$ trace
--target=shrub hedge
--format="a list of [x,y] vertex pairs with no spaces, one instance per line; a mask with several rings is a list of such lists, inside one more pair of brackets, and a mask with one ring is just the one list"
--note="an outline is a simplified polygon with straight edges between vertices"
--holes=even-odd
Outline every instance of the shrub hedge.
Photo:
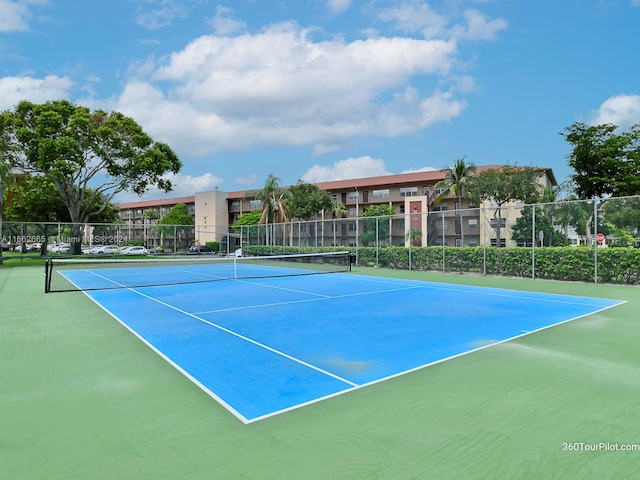
[[[534,266],[531,249],[522,247],[506,248],[460,247],[379,247],[340,248],[330,247],[317,248],[313,247],[252,246],[244,248],[245,254],[285,254],[308,253],[339,250],[347,250],[357,255],[357,266],[397,269],[448,272],[470,273],[531,278]],[[590,247],[544,247],[535,249],[535,278],[565,281],[577,281],[593,283],[596,270],[594,249]],[[640,283],[640,249],[632,248],[599,248],[597,252],[597,283],[607,283],[635,285]],[[483,266],[486,261],[486,272]]]

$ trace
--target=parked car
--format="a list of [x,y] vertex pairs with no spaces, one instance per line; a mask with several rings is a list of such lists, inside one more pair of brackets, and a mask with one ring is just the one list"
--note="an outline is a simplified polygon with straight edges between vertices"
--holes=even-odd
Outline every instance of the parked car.
[[122,255],[145,255],[149,254],[149,251],[143,246],[128,246],[130,247],[126,247],[119,252]]
[[89,252],[92,254],[114,254],[118,253],[119,249],[120,248],[116,245],[103,245],[99,246],[95,246],[91,248]]
[[14,251],[25,253],[29,252],[33,252],[40,251],[41,249],[41,244],[39,243],[36,243],[32,244],[23,244],[17,245],[14,249]]
[[188,253],[192,254],[207,253],[212,253],[213,249],[207,246],[201,245],[194,245],[189,248],[189,249]]
[[66,243],[61,243],[59,244],[55,244],[48,246],[48,251],[51,253],[68,253],[70,250],[70,244]]
[[94,245],[89,248],[88,253],[92,254],[96,254],[101,253],[101,252],[104,247],[104,245]]

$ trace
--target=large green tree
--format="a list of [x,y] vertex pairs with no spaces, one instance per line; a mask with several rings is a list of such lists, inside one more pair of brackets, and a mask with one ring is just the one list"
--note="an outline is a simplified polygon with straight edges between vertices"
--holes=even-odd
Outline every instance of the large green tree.
[[[34,223],[55,222],[71,222],[69,212],[65,204],[57,194],[56,186],[44,176],[15,175],[13,181],[5,187],[5,219],[14,222],[30,222]],[[109,202],[103,207],[104,200],[103,196],[88,192],[87,199],[93,199],[96,203],[91,210],[100,210],[99,214],[90,215],[88,221],[92,223],[113,223],[118,221],[119,208],[114,204]]]
[[[168,145],[153,140],[133,119],[118,112],[92,111],[87,107],[75,105],[65,99],[39,104],[24,101],[19,103],[14,110],[3,112],[0,119],[0,147],[14,169],[27,174],[44,176],[55,185],[58,194],[67,208],[72,222],[77,225],[77,229],[93,215],[98,214],[107,207],[115,195],[124,191],[133,191],[141,196],[153,185],[166,193],[172,189],[172,182],[166,178],[166,173],[178,173],[182,163]],[[75,243],[74,253],[79,253],[80,243]],[[102,204],[96,201],[101,198]]]
[[[552,246],[565,246],[569,244],[567,237],[563,233],[558,231],[545,213],[543,207],[529,205],[522,208],[521,215],[512,226],[512,239],[525,246],[537,244],[539,238],[540,232],[543,232],[543,243]],[[533,231],[534,211],[535,213],[535,239]]]
[[562,134],[568,143],[572,146],[572,150],[568,157],[568,164],[574,171],[572,178],[576,185],[576,193],[580,199],[600,198],[606,196],[630,196],[640,194],[640,125],[634,125],[627,131],[618,132],[618,127],[611,124],[591,126],[578,122],[566,128]]
[[464,246],[464,236],[462,200],[466,195],[468,185],[472,176],[476,171],[476,166],[472,163],[466,163],[465,156],[455,160],[453,167],[448,167],[445,171],[445,179],[439,182],[435,186],[435,190],[443,190],[435,199],[434,203],[438,204],[445,198],[450,195],[457,197],[458,201],[458,210],[461,238],[461,245]]
[[188,211],[186,204],[180,203],[175,205],[158,221],[158,225],[169,226],[189,226],[193,225],[193,217]]
[[259,229],[258,224],[260,223],[261,211],[257,210],[244,213],[233,223],[231,229],[232,233],[239,234],[250,239],[256,238],[259,234]]
[[[14,174],[4,190],[4,218],[6,222],[11,222],[8,228],[13,235],[20,235],[20,225],[28,221],[38,237],[49,237],[53,231],[57,231],[58,227],[54,222],[70,223],[70,218],[68,210],[62,200],[57,194],[55,185],[43,176],[34,176],[23,174]],[[119,210],[117,206],[109,202],[105,208],[100,208],[104,200],[102,196],[90,194],[86,198],[91,199],[98,204],[93,207],[101,213],[92,215],[87,220],[92,223],[116,223],[119,219]],[[47,242],[42,242],[41,254],[47,254]]]
[[524,167],[506,164],[501,167],[486,169],[474,176],[468,184],[468,196],[474,204],[479,205],[486,201],[491,201],[494,207],[492,226],[496,233],[496,244],[500,247],[503,213],[504,207],[510,202],[519,200],[528,203],[536,203],[540,201],[543,188],[538,181],[541,174],[538,169],[531,167]]
[[393,207],[386,203],[384,204],[376,204],[370,205],[363,211],[363,231],[360,235],[360,243],[365,246],[371,245],[390,244],[389,238],[391,217],[395,214]]
[[331,195],[326,191],[322,190],[315,185],[299,180],[296,185],[292,186],[288,189],[291,194],[289,211],[292,217],[307,221],[317,214],[324,210],[331,211],[332,207],[332,202]]
[[154,228],[160,232],[162,245],[166,236],[173,237],[176,249],[179,247],[185,245],[178,245],[187,237],[183,237],[185,227],[190,227],[194,224],[193,217],[188,211],[186,204],[180,203],[173,206],[157,223]]

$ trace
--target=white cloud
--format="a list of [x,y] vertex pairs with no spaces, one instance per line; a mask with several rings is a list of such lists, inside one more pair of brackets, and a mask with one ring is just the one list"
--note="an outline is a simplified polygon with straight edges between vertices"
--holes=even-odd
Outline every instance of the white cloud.
[[393,23],[398,30],[411,33],[422,32],[426,38],[433,38],[443,35],[446,31],[449,22],[448,18],[433,11],[429,5],[417,0],[403,2],[393,7],[382,10],[378,16],[379,19],[385,22]]
[[20,31],[25,31],[29,29],[28,21],[31,15],[27,5],[6,0],[0,0],[0,32],[4,33],[8,33]]
[[635,124],[640,124],[640,95],[617,95],[605,100],[597,111],[592,116],[591,124],[595,125],[604,124],[613,124],[623,128],[627,128]]
[[494,19],[490,19],[486,16],[475,10],[466,10],[463,15],[465,20],[465,24],[456,26],[452,30],[453,36],[457,38],[462,38],[472,40],[494,40],[499,32],[507,28],[508,24],[503,18]]
[[68,77],[59,77],[54,75],[50,75],[40,79],[26,76],[22,77],[4,77],[0,78],[0,110],[10,109],[16,106],[20,101],[27,100],[36,103],[42,103],[53,100],[65,99],[69,97],[69,92],[74,84]]
[[245,23],[235,18],[231,15],[232,9],[219,5],[216,8],[216,14],[209,22],[214,30],[215,34],[224,36],[236,33],[245,29],[246,25]]
[[[443,92],[426,86],[448,77],[456,62],[456,47],[454,42],[396,37],[371,38],[348,43],[340,38],[315,42],[309,38],[308,31],[291,22],[270,26],[259,33],[234,36],[202,36],[160,63],[148,62],[138,78],[129,83],[118,100],[117,108],[140,122],[149,133],[170,143],[182,155],[205,155],[225,150],[248,148],[258,145],[315,146],[318,152],[331,150],[360,135],[395,136],[418,131],[438,121],[448,121],[460,114],[466,103],[457,96],[460,91],[457,86]],[[423,78],[421,90],[406,87],[417,75]],[[155,68],[149,76],[149,65]]]
[[630,5],[633,7],[640,7],[640,0],[631,0]]
[[430,171],[434,171],[438,170],[438,169],[431,167],[426,167],[412,168],[405,170],[401,172],[402,174],[411,173],[425,172]]
[[137,11],[136,21],[139,25],[150,30],[157,30],[171,25],[176,18],[184,18],[186,15],[184,6],[171,0],[147,0],[147,3],[151,3],[153,6],[151,10],[147,11],[141,8]]
[[[200,176],[196,176],[177,174],[168,174],[163,177],[171,181],[174,187],[168,196],[175,197],[180,197],[191,196],[198,192],[211,191],[223,184],[223,180],[210,173],[206,173]],[[152,187],[147,193],[142,196],[138,196],[132,192],[123,192],[117,195],[116,202],[123,203],[141,201],[150,199],[167,198],[167,193]]]
[[301,179],[307,182],[312,183],[331,181],[378,176],[388,175],[389,173],[386,168],[384,161],[380,159],[375,159],[368,156],[362,156],[338,161],[331,166],[327,166],[315,165],[302,175]]
[[327,4],[329,9],[332,14],[339,14],[343,13],[348,10],[352,3],[352,0],[328,0]]
[[33,15],[30,8],[35,5],[46,5],[48,0],[22,0],[18,1],[4,0],[0,0],[0,33],[10,33],[30,30],[29,23]]
[[382,21],[391,23],[400,31],[423,34],[427,38],[442,38],[476,40],[490,40],[495,38],[498,32],[507,28],[507,23],[503,18],[491,19],[476,10],[466,10],[462,12],[460,23],[451,25],[454,15],[445,15],[435,12],[428,4],[418,0],[409,0],[390,8],[383,9],[377,17]]

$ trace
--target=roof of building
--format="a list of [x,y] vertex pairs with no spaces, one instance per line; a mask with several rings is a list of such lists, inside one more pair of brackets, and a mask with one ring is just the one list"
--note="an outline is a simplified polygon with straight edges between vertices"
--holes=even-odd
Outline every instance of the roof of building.
[[181,203],[187,204],[191,203],[195,203],[195,196],[189,196],[187,197],[177,197],[152,200],[141,201],[137,202],[119,203],[118,206],[121,210],[126,209],[149,208],[153,207],[172,206]]
[[[315,183],[316,186],[325,191],[332,191],[352,189],[377,187],[407,184],[422,184],[420,183],[432,184],[444,179],[446,174],[446,169],[441,170],[431,170],[416,172],[350,179]],[[136,202],[122,203],[118,204],[119,209],[132,209],[171,206],[181,203],[195,203],[195,196],[169,198]],[[238,199],[242,198],[247,194],[248,190],[227,192],[227,199]],[[540,167],[539,170],[544,171],[553,185],[557,185],[557,181],[551,168],[546,168]],[[503,165],[486,165],[482,166],[476,166],[476,172],[492,169],[502,168]]]
[[[370,187],[422,183],[427,183],[432,184],[444,179],[446,174],[446,169],[441,170],[432,170],[408,173],[387,175],[381,176],[323,182],[315,183],[318,188],[326,191],[330,191]],[[227,199],[237,199],[242,198],[246,195],[247,191],[242,191],[228,192]],[[539,170],[544,171],[551,181],[552,185],[558,185],[551,168],[539,168]],[[503,168],[503,165],[485,165],[483,166],[476,166],[476,173],[486,170]]]

